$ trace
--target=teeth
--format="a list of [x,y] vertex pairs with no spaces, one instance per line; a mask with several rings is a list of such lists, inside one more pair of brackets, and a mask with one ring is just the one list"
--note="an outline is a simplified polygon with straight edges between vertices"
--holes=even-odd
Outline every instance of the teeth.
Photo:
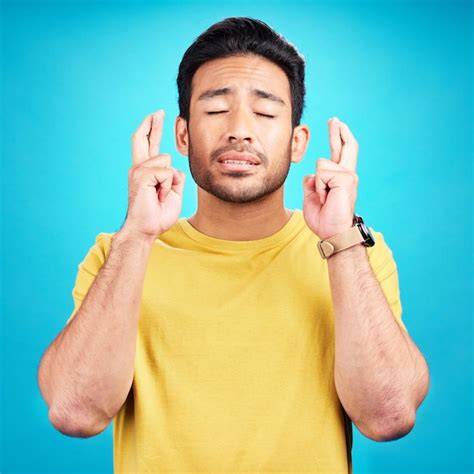
[[223,163],[231,164],[235,164],[244,166],[249,165],[255,165],[252,163],[241,160],[224,160]]

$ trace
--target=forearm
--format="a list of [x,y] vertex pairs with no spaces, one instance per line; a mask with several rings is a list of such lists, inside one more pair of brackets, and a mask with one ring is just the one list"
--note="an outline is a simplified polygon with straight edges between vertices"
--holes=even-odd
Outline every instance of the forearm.
[[411,339],[395,320],[390,307],[369,263],[366,248],[360,244],[333,255],[328,260],[328,267],[334,312],[335,348],[335,382],[337,393],[347,413],[362,432],[370,437],[399,432],[401,436],[411,429],[415,419],[415,411],[426,394],[428,379],[428,371],[425,360]]
[[113,237],[109,255],[90,288],[76,315],[58,336],[43,358],[38,374],[40,386],[49,406],[50,419],[72,430],[106,425],[115,415],[125,401],[133,380],[139,308],[145,272],[151,248],[151,242],[133,238],[120,230]]

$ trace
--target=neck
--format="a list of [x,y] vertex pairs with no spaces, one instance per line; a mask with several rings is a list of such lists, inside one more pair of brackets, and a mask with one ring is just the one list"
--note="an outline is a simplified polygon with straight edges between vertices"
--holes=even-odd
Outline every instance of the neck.
[[279,231],[289,220],[293,212],[283,206],[283,185],[279,190],[258,200],[247,203],[235,203],[223,201],[198,187],[198,205],[196,213],[187,220],[192,226],[202,233],[211,237],[219,239],[240,241],[245,240],[255,240],[268,237]]

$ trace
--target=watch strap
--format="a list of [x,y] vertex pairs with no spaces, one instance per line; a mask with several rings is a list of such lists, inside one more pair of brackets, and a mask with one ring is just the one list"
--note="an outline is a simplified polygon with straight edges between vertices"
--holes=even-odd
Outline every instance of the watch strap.
[[327,258],[333,254],[358,244],[364,242],[364,238],[361,233],[358,226],[356,225],[344,232],[318,242],[318,247],[322,258]]

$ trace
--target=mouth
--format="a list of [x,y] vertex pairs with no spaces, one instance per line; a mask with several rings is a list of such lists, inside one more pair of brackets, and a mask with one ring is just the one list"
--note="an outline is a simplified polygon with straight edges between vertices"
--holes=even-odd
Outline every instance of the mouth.
[[232,171],[246,171],[251,170],[255,168],[261,164],[260,159],[253,155],[249,154],[234,152],[229,152],[223,154],[219,156],[217,162],[220,167],[227,170]]

